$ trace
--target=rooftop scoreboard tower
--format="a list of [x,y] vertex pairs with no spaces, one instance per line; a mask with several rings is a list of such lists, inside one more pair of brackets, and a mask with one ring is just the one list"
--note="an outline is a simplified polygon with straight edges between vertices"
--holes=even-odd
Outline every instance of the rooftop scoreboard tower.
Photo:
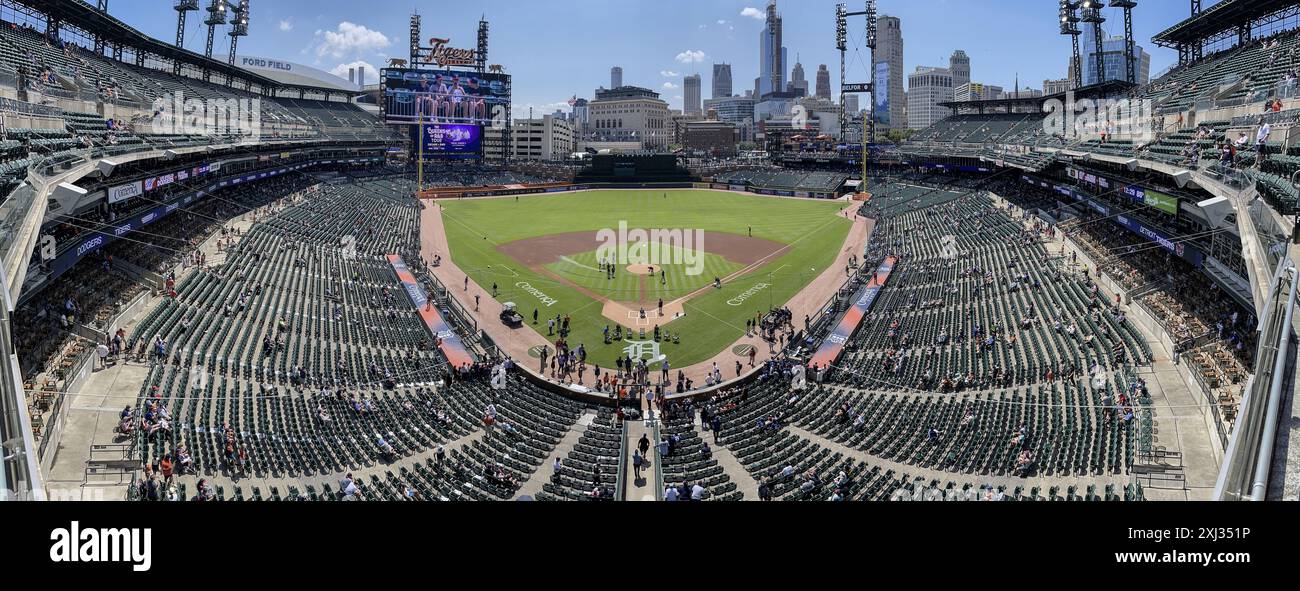
[[489,24],[485,19],[478,23],[476,49],[456,49],[451,38],[423,36],[421,15],[417,13],[410,17],[410,51],[408,60],[394,59],[380,73],[380,90],[386,124],[410,128],[410,154],[422,164],[426,161],[467,160],[503,162],[509,158],[511,126],[511,78],[501,66],[488,64]]

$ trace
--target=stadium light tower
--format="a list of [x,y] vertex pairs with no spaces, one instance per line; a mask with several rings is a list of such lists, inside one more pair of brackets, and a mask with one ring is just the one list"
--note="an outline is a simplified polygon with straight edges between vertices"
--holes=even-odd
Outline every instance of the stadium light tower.
[[413,12],[410,18],[410,24],[409,28],[410,36],[410,44],[409,67],[414,68],[422,61],[422,52],[421,45],[422,41],[421,24],[421,17],[418,12]]
[[1137,84],[1137,77],[1135,49],[1135,42],[1133,34],[1132,19],[1132,13],[1133,9],[1138,3],[1134,0],[1111,0],[1111,8],[1123,8],[1125,35],[1124,33],[1125,45],[1125,52],[1127,79],[1130,84]]
[[[208,16],[204,22],[208,28],[205,49],[205,56],[211,59],[213,52],[215,28],[219,25],[223,25],[227,23],[227,7],[226,0],[211,0],[211,4],[207,7]],[[204,82],[209,81],[210,77],[210,70],[205,67],[203,74]]]
[[[249,0],[240,0],[239,5],[233,9],[234,14],[231,23],[231,28],[229,32],[230,40],[228,63],[233,66],[235,64],[238,41],[240,37],[248,35],[249,12]],[[226,81],[226,85],[232,84],[232,74],[227,72]]]
[[[183,50],[187,13],[191,11],[197,11],[199,8],[199,0],[175,0],[174,8],[178,13],[176,40],[176,47]],[[174,63],[173,73],[179,76],[181,68],[181,62],[177,59]]]
[[[97,55],[102,56],[104,51],[105,44],[102,35],[97,33],[95,36],[95,41],[94,48]],[[100,13],[107,15],[108,11],[108,0],[98,0],[97,9]]]
[[1106,20],[1101,11],[1107,5],[1101,0],[1083,0],[1081,5],[1083,22],[1091,23],[1093,27],[1094,45],[1097,78],[1095,82],[1099,84],[1105,81],[1105,64],[1103,48],[1103,35],[1101,26]]
[[[1197,42],[1190,48],[1190,57],[1192,61],[1201,59],[1203,50],[1203,45],[1201,42]],[[1202,13],[1202,0],[1191,0],[1191,16],[1196,17]]]
[[476,58],[476,70],[480,73],[486,72],[487,66],[487,61],[489,45],[489,38],[490,26],[484,15],[479,22],[477,39],[478,43]]
[[[844,107],[847,94],[870,94],[874,105],[877,86],[874,63],[874,53],[877,41],[876,12],[875,0],[866,0],[864,10],[860,11],[849,11],[845,4],[837,4],[835,8],[836,22],[836,49],[840,52],[841,88],[840,99],[841,103],[840,126],[841,134],[844,134],[849,116]],[[868,83],[848,83],[846,77],[846,65],[848,45],[848,21],[849,17],[866,17],[865,44],[869,52],[870,74],[872,80]],[[874,123],[875,113],[874,108],[871,118],[864,115],[861,125],[861,142],[862,148],[861,161],[862,183],[861,191],[865,193],[868,188],[868,166],[869,144],[874,135]]]
[[[847,12],[845,4],[837,4],[835,8],[836,14],[836,48],[841,53],[840,68],[840,79],[842,83],[846,78],[846,63],[844,57],[847,50],[847,21],[846,14]],[[850,118],[844,108],[844,103],[845,95],[841,91],[840,102],[840,127],[842,135],[846,128],[846,124]]]
[[231,21],[231,28],[228,34],[231,38],[229,52],[228,63],[233,65],[235,62],[238,40],[241,37],[248,35],[249,12],[249,0],[240,0],[239,4],[233,10],[234,15]]
[[1081,32],[1078,26],[1079,18],[1077,14],[1079,4],[1078,0],[1060,0],[1060,34],[1070,36],[1072,43],[1072,63],[1073,78],[1072,83],[1074,88],[1082,87],[1082,65],[1079,44],[1079,36]]

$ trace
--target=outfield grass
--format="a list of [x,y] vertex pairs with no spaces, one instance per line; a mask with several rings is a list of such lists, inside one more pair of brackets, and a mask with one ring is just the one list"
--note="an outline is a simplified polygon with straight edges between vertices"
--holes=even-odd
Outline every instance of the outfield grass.
[[[743,336],[746,319],[789,300],[835,260],[852,222],[837,214],[843,204],[834,201],[786,199],[703,190],[672,191],[601,191],[494,199],[468,199],[440,202],[453,261],[481,286],[499,285],[498,301],[515,301],[531,327],[533,310],[538,309],[541,321],[532,328],[547,337],[546,319],[565,314],[572,316],[570,345],[586,344],[589,360],[610,367],[623,345],[602,345],[602,329],[611,323],[601,315],[602,303],[565,284],[531,270],[496,249],[498,245],[525,239],[562,233],[617,228],[620,220],[626,220],[631,227],[697,229],[746,236],[752,227],[752,235],[791,247],[760,267],[686,303],[686,317],[666,325],[664,329],[681,334],[681,344],[663,344],[661,349],[673,367],[682,367],[709,359]],[[743,267],[715,256],[707,258],[721,277]],[[516,286],[523,281],[557,301],[552,306],[541,305],[536,295]],[[760,284],[770,284],[739,305],[728,305],[728,301]],[[570,257],[575,261],[595,268],[595,252]],[[590,287],[573,274],[560,273],[571,281]],[[575,268],[571,262],[561,261],[556,264]],[[612,286],[608,289],[633,289],[627,286]]]

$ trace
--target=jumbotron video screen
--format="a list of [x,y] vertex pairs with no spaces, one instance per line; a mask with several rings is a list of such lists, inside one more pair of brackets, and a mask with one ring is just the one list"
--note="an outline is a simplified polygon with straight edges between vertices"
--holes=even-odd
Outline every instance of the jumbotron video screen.
[[433,123],[487,125],[496,117],[508,117],[506,110],[511,95],[511,77],[505,74],[441,70],[386,69],[381,72],[384,114],[387,124],[404,124]]

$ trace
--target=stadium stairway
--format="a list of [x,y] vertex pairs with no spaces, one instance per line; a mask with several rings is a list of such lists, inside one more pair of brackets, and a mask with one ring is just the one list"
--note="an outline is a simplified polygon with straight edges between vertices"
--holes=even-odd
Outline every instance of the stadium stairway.
[[644,467],[641,471],[641,478],[636,478],[636,471],[632,461],[632,454],[643,435],[651,442],[652,449],[658,444],[654,427],[658,420],[639,419],[637,420],[628,420],[628,440],[629,444],[627,450],[625,500],[632,501],[654,501],[662,491],[657,489],[657,483],[662,482],[663,462],[653,449],[646,455],[649,460],[648,467]]
[[567,429],[550,456],[540,469],[533,473],[531,477],[521,485],[515,499],[526,496],[536,499],[544,484],[553,482],[554,472],[552,465],[553,459],[566,457],[572,452],[585,432],[586,428],[596,416],[594,412],[588,410],[583,413],[574,424]]

